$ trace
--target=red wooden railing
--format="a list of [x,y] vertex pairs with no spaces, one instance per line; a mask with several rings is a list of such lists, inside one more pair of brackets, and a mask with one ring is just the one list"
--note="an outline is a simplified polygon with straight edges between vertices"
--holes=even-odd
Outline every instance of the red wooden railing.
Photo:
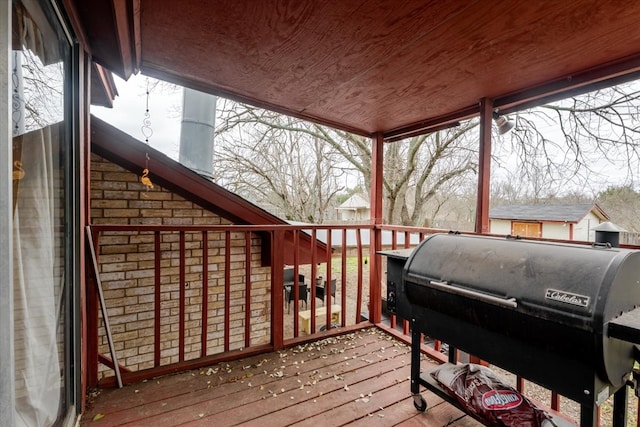
[[[413,248],[428,235],[443,230],[395,226],[350,225],[292,226],[166,226],[144,225],[94,225],[92,230],[100,265],[100,248],[107,249],[105,257],[117,250],[116,236],[127,236],[120,245],[130,245],[133,235],[145,243],[151,235],[153,243],[146,243],[145,249],[153,254],[152,261],[146,261],[145,268],[152,268],[153,304],[153,366],[132,370],[120,356],[123,382],[129,383],[180,370],[202,367],[223,361],[271,351],[371,325],[372,312],[381,311],[381,301],[366,302],[368,295],[386,295],[380,290],[386,282],[383,270],[386,260],[379,256],[368,260],[368,243],[363,237],[373,238],[370,233],[384,233],[383,249]],[[338,282],[336,301],[332,301],[331,291],[327,290],[324,306],[329,307],[337,303],[341,308],[341,319],[338,329],[332,324],[331,309],[321,318],[310,315],[310,333],[302,333],[298,319],[302,311],[298,302],[299,290],[297,284],[291,289],[294,293],[291,314],[286,314],[283,285],[286,248],[293,248],[292,260],[296,281],[299,273],[304,273],[310,292],[306,308],[314,315],[320,307],[316,301],[315,279],[319,272],[324,272],[327,285],[335,278]],[[163,356],[163,337],[167,326],[161,320],[167,316],[162,304],[168,292],[178,293],[177,322],[168,326],[179,330],[175,361]],[[375,325],[410,344],[410,326],[408,321],[389,314]],[[194,297],[184,285],[195,267],[206,273],[218,265],[223,265],[220,277],[212,283],[208,274],[202,274],[199,299],[194,305]],[[447,362],[441,341],[423,339],[422,351],[434,360]],[[270,276],[267,311],[262,318],[253,312],[265,308],[265,301],[259,302],[262,297],[254,286],[262,282],[261,275]],[[97,379],[98,363],[112,367],[112,360],[96,351],[89,368],[95,371],[92,377]],[[253,338],[254,326],[265,321],[269,323],[270,336],[262,340]],[[215,349],[207,347],[211,335],[218,335],[222,333],[222,345]],[[559,395],[553,392],[547,405],[557,411],[561,411]],[[98,347],[98,309],[93,312],[95,329],[88,333],[97,339],[92,345]],[[242,322],[232,315],[239,301],[243,304]],[[173,283],[166,278],[174,275],[177,263],[177,290],[167,291]],[[369,279],[373,268],[381,270],[379,283]],[[208,299],[213,287],[222,289],[214,301]],[[105,372],[102,384],[114,384],[114,379]],[[517,377],[516,387],[523,392],[525,380]],[[260,240],[269,244],[257,251],[254,242]],[[208,321],[212,312],[222,320],[214,324]],[[243,330],[241,342],[231,331]],[[194,340],[198,348],[197,357],[192,357]],[[178,238],[167,241],[162,238],[177,233]],[[198,317],[202,320],[194,327],[187,327]],[[318,320],[327,327],[325,331],[319,331]],[[241,296],[237,298],[238,284],[242,285]],[[89,301],[89,306],[97,308],[97,302]],[[198,266],[187,262],[193,263],[195,258],[200,258]],[[211,255],[212,246],[219,255]],[[198,308],[198,316],[192,311],[194,306]],[[198,329],[196,341],[193,329]]]
[[[135,323],[153,321],[152,366],[141,364],[133,369],[127,363],[126,357],[119,357],[125,384],[178,370],[194,368],[225,360],[273,350],[326,336],[370,325],[369,321],[361,319],[364,285],[362,233],[369,233],[372,227],[355,225],[350,227],[330,226],[187,226],[149,225],[93,225],[92,230],[100,271],[113,275],[121,265],[122,280],[129,276],[139,277],[135,283],[127,285],[125,294],[138,295],[145,286],[142,282],[148,279],[153,285],[152,308],[137,319],[127,321],[126,331],[140,332]],[[282,276],[286,239],[291,242],[296,281],[299,271],[314,279],[322,268],[330,285],[332,278],[340,278],[339,299],[333,302],[331,292],[327,292],[325,306],[339,305],[341,309],[340,331],[335,329],[329,308],[323,318],[311,315],[310,333],[302,333],[299,320],[298,286],[293,286],[292,315],[285,314]],[[255,294],[254,283],[268,280],[270,275],[269,301],[262,300],[261,314],[254,314],[254,299],[267,297]],[[135,313],[137,308],[128,306],[109,307],[111,299],[106,298],[107,309],[117,314],[110,317],[111,323],[118,322],[118,315],[129,312]],[[305,280],[311,292],[306,305],[315,314],[319,309],[315,296],[315,279]],[[264,321],[269,323],[270,337],[255,340],[253,326]],[[347,259],[353,256],[358,260],[355,280],[347,280]],[[97,355],[89,368],[95,372],[89,377],[97,379],[98,362],[108,360],[95,349],[91,354]],[[94,309],[91,336],[97,337],[91,346],[98,348],[98,312]],[[212,301],[210,269],[215,258],[217,292]],[[210,334],[222,335],[222,344],[216,349],[209,348]],[[142,260],[135,266],[123,261],[130,256],[132,250]],[[355,288],[356,297],[348,304],[346,292]],[[126,344],[119,342],[120,350],[138,345],[133,340]],[[353,248],[347,241],[347,233],[353,234],[356,244]],[[252,245],[252,239],[269,243],[267,247]],[[112,380],[104,370],[102,384],[110,384]],[[194,268],[202,272],[198,280],[192,279]],[[176,334],[175,344],[166,339],[167,334]],[[327,331],[320,331],[316,323],[319,318]],[[308,261],[302,263],[305,243]],[[334,242],[331,232],[338,232],[340,237]],[[219,323],[212,324],[211,317],[220,317]],[[176,304],[168,309],[164,306],[168,301]],[[241,311],[244,317],[240,320],[235,311]],[[137,274],[125,269],[138,268]],[[265,277],[254,281],[254,274]],[[217,252],[213,255],[209,252],[213,246]],[[201,320],[192,326],[194,317]],[[108,285],[114,280],[101,280]],[[175,321],[167,322],[166,319],[176,317]],[[324,232],[323,240],[317,237]],[[115,289],[125,287],[116,284]]]

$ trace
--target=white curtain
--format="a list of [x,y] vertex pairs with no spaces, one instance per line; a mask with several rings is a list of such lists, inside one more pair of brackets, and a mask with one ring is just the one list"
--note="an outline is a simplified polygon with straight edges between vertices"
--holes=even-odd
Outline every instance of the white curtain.
[[60,152],[60,124],[55,124],[14,138],[14,154],[20,158],[23,172],[14,176],[14,265],[14,297],[16,388],[16,421],[18,426],[51,426],[58,417],[62,402],[63,338],[58,332],[63,314],[61,310],[64,284],[63,231],[64,206],[61,202],[64,189],[61,184],[62,169],[59,162]]

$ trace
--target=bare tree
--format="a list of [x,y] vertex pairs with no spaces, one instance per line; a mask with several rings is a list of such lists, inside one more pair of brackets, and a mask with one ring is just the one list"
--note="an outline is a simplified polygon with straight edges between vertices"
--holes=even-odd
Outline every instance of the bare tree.
[[630,232],[640,232],[640,217],[636,214],[640,209],[640,193],[629,186],[622,186],[620,187],[610,187],[598,195],[598,200],[602,208],[609,214],[611,218],[615,218],[614,222],[625,229]]
[[524,181],[544,181],[546,187],[560,189],[579,188],[592,195],[612,184],[621,182],[632,183],[638,179],[640,152],[640,90],[637,81],[596,91],[522,112],[516,116],[516,129],[509,134],[508,145],[501,153],[508,153],[507,157],[496,154],[498,158],[509,158],[517,164],[516,170],[520,172],[520,179]]
[[[447,197],[442,195],[454,195],[465,180],[473,176],[477,168],[477,159],[473,129],[477,128],[479,122],[472,120],[451,129],[411,138],[406,141],[388,144],[385,153],[385,168],[383,182],[385,193],[386,209],[385,220],[394,223],[406,225],[419,225],[433,221]],[[431,210],[426,209],[431,201]]]
[[63,120],[64,116],[63,101],[64,72],[62,61],[45,66],[35,54],[26,49],[22,51],[13,51],[12,55],[13,65],[12,73],[13,105],[13,119],[16,129],[21,128],[19,133],[43,128],[48,125]]
[[[496,202],[513,201],[535,202],[561,199],[569,194],[575,199],[592,199],[605,186],[621,182],[632,183],[638,172],[640,129],[638,111],[640,93],[634,83],[598,91],[516,114],[516,128],[509,135],[494,138],[493,192]],[[335,195],[346,191],[348,187],[361,186],[368,192],[371,175],[371,141],[366,138],[227,101],[217,134],[217,167],[220,171],[219,179],[240,193],[274,206],[288,219],[320,221]],[[384,145],[385,166],[383,181],[385,222],[409,225],[436,224],[439,219],[452,217],[444,212],[453,208],[449,201],[464,202],[468,205],[456,215],[465,224],[476,205],[468,190],[474,187],[477,177],[478,119],[464,122],[455,128]]]
[[[351,176],[369,192],[371,172],[371,141],[366,138],[270,112],[241,105],[227,103],[223,108],[222,125],[217,129],[216,160],[217,179],[235,191],[273,205],[288,219],[319,222],[338,192],[346,191],[346,177]],[[385,146],[385,171],[383,180],[385,200],[385,221],[409,225],[422,224],[431,217],[425,208],[430,200],[435,200],[435,195],[446,187],[451,190],[453,184],[473,174],[476,168],[474,144],[470,131],[477,127],[477,121],[469,121],[457,128],[417,137]]]
[[246,107],[241,110],[237,108],[224,110],[230,117],[217,132],[216,139],[214,178],[220,183],[240,194],[247,195],[265,207],[291,220],[321,223],[326,219],[324,215],[333,211],[336,195],[345,189],[343,170],[334,166],[344,160],[322,141],[320,134],[314,132],[313,127],[286,116]]

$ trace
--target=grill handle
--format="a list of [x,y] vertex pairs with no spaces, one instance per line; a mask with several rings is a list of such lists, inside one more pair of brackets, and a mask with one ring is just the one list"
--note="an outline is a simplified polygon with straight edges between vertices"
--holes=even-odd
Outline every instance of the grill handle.
[[432,288],[467,297],[482,301],[491,304],[514,309],[518,308],[518,304],[515,298],[502,298],[467,289],[451,285],[447,282],[430,280],[429,283]]

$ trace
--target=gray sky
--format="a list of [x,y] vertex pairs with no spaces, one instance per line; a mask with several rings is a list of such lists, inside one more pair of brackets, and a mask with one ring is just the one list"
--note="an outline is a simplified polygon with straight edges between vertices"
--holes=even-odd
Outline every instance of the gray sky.
[[[113,125],[137,139],[144,141],[145,137],[142,130],[146,107],[146,98],[147,78],[139,74],[133,76],[126,82],[114,75],[119,94],[114,101],[114,108],[108,108],[92,106],[91,113]],[[149,138],[149,145],[174,159],[178,159],[178,152],[180,133],[180,116],[177,109],[181,107],[182,99],[182,90],[170,90],[165,84],[154,88],[150,91],[149,100],[150,127],[153,133]]]

